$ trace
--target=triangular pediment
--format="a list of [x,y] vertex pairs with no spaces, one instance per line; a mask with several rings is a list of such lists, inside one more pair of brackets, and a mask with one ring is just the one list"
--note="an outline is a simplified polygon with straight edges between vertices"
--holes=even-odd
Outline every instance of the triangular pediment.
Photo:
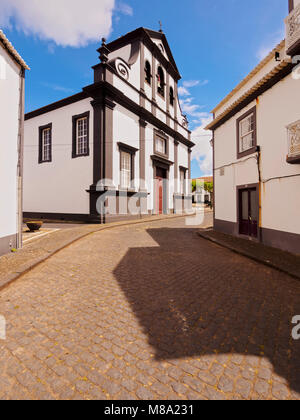
[[176,64],[166,37],[164,33],[157,31],[155,31],[141,27],[107,44],[108,49],[112,52],[138,40],[143,40],[145,44],[149,46],[151,49],[156,47],[156,54],[161,56],[161,59],[169,63],[168,65],[173,70],[172,72],[178,81],[181,77]]
[[176,70],[178,71],[178,69],[172,53],[168,42],[166,37],[164,33],[147,29],[144,28],[145,31],[149,36],[154,43],[159,46],[159,47],[162,51],[163,55],[167,58]]

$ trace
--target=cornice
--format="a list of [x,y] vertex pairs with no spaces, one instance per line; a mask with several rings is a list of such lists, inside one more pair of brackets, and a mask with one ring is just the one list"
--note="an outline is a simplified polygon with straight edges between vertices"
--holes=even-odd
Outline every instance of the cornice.
[[222,113],[216,118],[207,126],[204,128],[207,130],[215,130],[248,105],[257,98],[291,73],[294,66],[292,63],[286,62],[282,62],[274,69],[270,73],[266,75],[250,89]]
[[167,124],[155,117],[152,113],[133,101],[125,95],[118,89],[107,82],[103,81],[85,87],[83,90],[86,94],[96,100],[102,97],[108,96],[112,100],[117,103],[123,106],[135,114],[141,119],[153,125],[164,132],[175,138],[183,144],[190,148],[194,147],[196,145],[182,135],[182,134],[168,126]]

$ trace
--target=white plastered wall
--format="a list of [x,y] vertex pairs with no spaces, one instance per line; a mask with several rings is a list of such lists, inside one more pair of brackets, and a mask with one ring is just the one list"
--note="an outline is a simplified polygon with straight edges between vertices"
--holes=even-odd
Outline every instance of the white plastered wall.
[[2,198],[0,208],[0,238],[13,235],[17,233],[17,213],[18,209],[17,188],[17,172],[18,150],[18,130],[19,108],[19,98],[20,68],[8,54],[0,43],[0,107],[1,125],[0,148],[0,193]]
[[262,95],[258,107],[258,132],[262,153],[262,177],[264,181],[274,177],[285,177],[290,176],[290,178],[282,178],[278,180],[272,180],[265,183],[262,189],[262,226],[266,228],[300,234],[300,221],[299,217],[300,199],[300,176],[294,178],[293,175],[300,174],[300,164],[287,164],[286,159],[288,151],[287,125],[300,120],[299,98],[300,96],[300,80],[294,80],[291,74]]
[[[93,182],[93,110],[89,98],[31,119],[25,122],[24,178],[24,212],[31,212],[82,214],[89,214],[89,195],[86,191]],[[90,156],[72,159],[72,116],[81,114],[90,111],[89,134]],[[39,127],[52,123],[52,162],[39,164],[38,159]]]
[[[261,172],[263,181],[261,191],[261,213],[262,227],[280,231],[300,234],[299,210],[300,206],[300,177],[295,175],[300,174],[300,164],[287,164],[286,159],[288,151],[287,126],[292,123],[300,120],[299,102],[300,90],[300,83],[289,75],[259,97],[258,102],[254,101],[215,131],[215,183],[216,219],[237,223],[236,186],[259,183],[258,172],[255,154],[237,160],[236,155],[237,151],[236,140],[236,120],[253,106],[257,105],[257,142],[261,149]],[[225,173],[222,177],[218,168],[224,166]],[[236,162],[236,165],[226,166]]]
[[[119,105],[117,105],[114,110],[113,115],[113,168],[114,186],[118,189],[120,185],[120,153],[118,143],[123,143],[134,148],[138,149],[140,148],[139,141],[139,117],[125,108]],[[135,177],[136,179],[135,186],[138,190],[139,186],[139,150],[135,156]]]

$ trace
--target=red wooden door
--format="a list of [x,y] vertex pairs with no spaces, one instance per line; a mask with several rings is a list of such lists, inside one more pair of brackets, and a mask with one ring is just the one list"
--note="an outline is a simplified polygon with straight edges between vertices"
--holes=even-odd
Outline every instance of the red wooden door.
[[163,214],[163,178],[157,177],[156,178],[156,193],[157,191],[156,198],[156,209],[157,207],[158,214]]

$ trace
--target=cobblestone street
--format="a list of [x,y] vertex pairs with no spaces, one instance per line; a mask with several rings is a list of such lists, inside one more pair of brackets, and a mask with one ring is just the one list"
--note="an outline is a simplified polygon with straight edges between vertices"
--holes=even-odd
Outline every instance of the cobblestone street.
[[295,279],[241,256],[199,237],[195,226],[185,226],[185,218],[180,218],[115,228],[93,234],[66,248],[13,283],[0,293],[0,314],[5,317],[7,325],[7,339],[0,341],[0,399],[300,399],[300,340],[294,341],[291,336],[293,316],[300,315],[300,283]]

